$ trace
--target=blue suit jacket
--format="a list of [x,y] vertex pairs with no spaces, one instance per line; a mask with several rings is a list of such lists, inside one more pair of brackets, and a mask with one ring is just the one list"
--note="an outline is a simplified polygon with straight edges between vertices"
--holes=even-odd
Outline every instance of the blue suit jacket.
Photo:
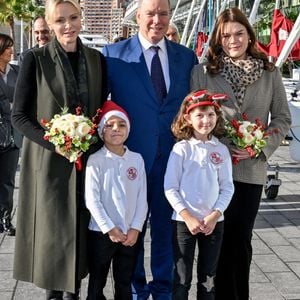
[[168,95],[161,104],[157,98],[153,87],[150,75],[148,71],[140,43],[137,35],[129,39],[106,46],[102,51],[107,60],[109,90],[111,93],[111,99],[117,103],[127,111],[129,115],[131,123],[131,128],[127,144],[130,150],[140,153],[144,159],[147,173],[149,173],[153,164],[156,155],[160,155],[164,160],[166,165],[169,154],[175,141],[170,129],[171,124],[180,107],[181,103],[190,90],[190,74],[193,67],[198,61],[193,51],[181,45],[166,40],[169,64],[170,84]]

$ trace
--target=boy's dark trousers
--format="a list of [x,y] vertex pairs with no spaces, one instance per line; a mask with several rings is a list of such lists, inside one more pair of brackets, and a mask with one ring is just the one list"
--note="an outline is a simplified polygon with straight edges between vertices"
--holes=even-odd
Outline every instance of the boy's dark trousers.
[[108,274],[111,262],[112,264],[113,275],[115,286],[115,292],[114,299],[119,300],[131,300],[132,298],[131,282],[136,263],[139,244],[138,241],[133,247],[124,246],[120,243],[115,243],[111,241],[108,235],[100,232],[88,230],[88,258],[89,272],[88,295],[87,300],[105,300],[106,298],[103,293],[103,290],[106,284]]
[[193,264],[195,257],[195,252],[196,242],[198,245],[197,270],[197,300],[215,300],[215,289],[214,284],[218,261],[222,242],[223,232],[223,222],[218,222],[215,227],[213,233],[207,236],[201,233],[192,236],[185,222],[175,221],[173,223],[173,245],[175,268],[173,286],[173,300],[188,300],[188,295],[191,285],[193,274]]

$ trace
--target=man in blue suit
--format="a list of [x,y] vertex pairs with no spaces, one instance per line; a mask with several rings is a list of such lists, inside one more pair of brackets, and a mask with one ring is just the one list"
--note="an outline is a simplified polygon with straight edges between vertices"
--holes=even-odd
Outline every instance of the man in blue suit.
[[[111,98],[128,112],[132,126],[131,132],[127,142],[128,147],[134,151],[141,153],[144,158],[147,174],[148,199],[151,242],[151,269],[153,280],[147,284],[145,276],[143,245],[140,254],[133,284],[137,294],[137,299],[148,299],[150,293],[155,300],[171,299],[173,266],[172,245],[172,235],[171,218],[172,210],[164,196],[163,183],[166,166],[174,141],[170,128],[171,123],[179,109],[181,102],[189,91],[190,71],[197,62],[197,58],[193,52],[184,46],[169,41],[164,37],[167,31],[170,17],[170,5],[168,0],[140,0],[136,16],[139,27],[138,34],[129,39],[104,47],[103,52],[107,59],[108,76]],[[151,80],[151,62],[155,53],[150,46],[159,46],[158,54],[161,62],[167,93],[163,99],[158,98]]]

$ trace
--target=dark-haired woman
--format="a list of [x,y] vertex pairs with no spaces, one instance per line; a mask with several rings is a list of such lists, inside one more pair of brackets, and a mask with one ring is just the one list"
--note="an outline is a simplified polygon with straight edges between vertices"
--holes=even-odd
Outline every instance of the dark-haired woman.
[[[223,140],[228,146],[233,156],[239,160],[238,164],[233,166],[233,175],[235,190],[232,200],[224,214],[225,221],[224,226],[224,236],[216,279],[216,299],[249,300],[249,276],[252,253],[251,241],[253,228],[266,178],[267,160],[281,143],[289,128],[291,120],[284,87],[279,69],[269,62],[266,56],[258,51],[256,47],[256,38],[252,28],[244,14],[237,8],[231,8],[223,11],[217,19],[210,41],[207,62],[195,67],[191,76],[191,90],[206,88],[210,91],[228,94],[230,99],[222,106],[224,117],[228,120],[235,119],[241,119],[243,112],[247,114],[250,120],[254,122],[257,117],[268,126],[268,130],[276,129],[277,133],[272,134],[267,141],[267,145],[257,158],[251,158],[248,152],[237,148],[230,144],[228,140]],[[270,121],[268,125],[269,115]]]
[[[13,195],[15,184],[15,175],[16,173],[19,155],[19,149],[22,143],[21,136],[17,131],[11,128],[11,143],[6,146],[0,145],[0,222],[0,233],[4,232],[10,236],[15,236],[15,229],[11,222],[11,217],[13,206]],[[0,33],[0,115],[7,120],[10,125],[11,123],[11,110],[15,86],[17,79],[19,67],[15,65],[9,64],[13,53],[13,41],[11,37],[5,34]]]

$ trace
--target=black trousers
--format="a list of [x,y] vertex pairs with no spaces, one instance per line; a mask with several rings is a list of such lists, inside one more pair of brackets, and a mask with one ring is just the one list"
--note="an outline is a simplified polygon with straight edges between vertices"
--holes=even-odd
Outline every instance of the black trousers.
[[5,151],[0,151],[0,218],[10,218],[13,207],[13,196],[15,184],[15,177],[18,163],[19,153],[19,149],[15,147],[12,147]]
[[136,264],[140,240],[132,247],[124,246],[120,243],[115,243],[111,241],[108,235],[95,231],[88,231],[88,260],[89,272],[88,295],[87,300],[105,300],[106,298],[103,293],[103,290],[106,284],[108,274],[111,262],[112,262],[115,293],[114,299],[119,300],[131,300],[132,296],[131,283]]
[[218,261],[222,242],[223,230],[223,222],[218,222],[212,234],[206,236],[200,233],[192,235],[184,222],[178,222],[174,221],[173,226],[173,249],[175,266],[173,286],[173,300],[188,300],[188,296],[191,285],[193,274],[193,266],[196,243],[198,244],[197,271],[197,300],[215,300],[215,289],[214,284]]
[[253,229],[260,202],[263,186],[238,182],[234,182],[235,190],[233,197],[227,209],[224,214],[225,219],[224,224],[224,229],[223,242],[217,271],[216,282],[216,300],[249,300],[249,276],[252,257],[252,249],[251,242]]

